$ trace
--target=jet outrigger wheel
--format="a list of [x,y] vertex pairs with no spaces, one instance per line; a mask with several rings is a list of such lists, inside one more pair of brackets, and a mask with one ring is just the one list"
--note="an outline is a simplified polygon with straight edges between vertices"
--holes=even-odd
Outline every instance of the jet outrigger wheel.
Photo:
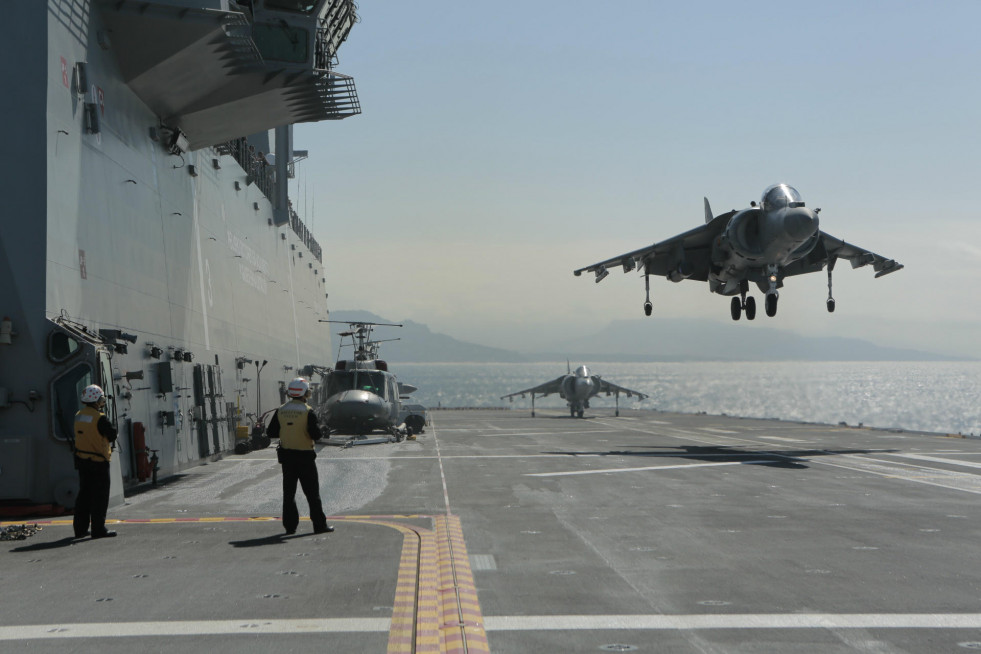
[[645,294],[644,311],[646,316],[651,316],[653,308],[653,305],[650,299],[649,280],[649,275],[645,273],[644,277],[645,279]]
[[826,303],[828,313],[833,313],[835,310],[835,301],[832,295],[832,271],[834,267],[835,259],[829,262],[827,271],[828,277],[828,297]]

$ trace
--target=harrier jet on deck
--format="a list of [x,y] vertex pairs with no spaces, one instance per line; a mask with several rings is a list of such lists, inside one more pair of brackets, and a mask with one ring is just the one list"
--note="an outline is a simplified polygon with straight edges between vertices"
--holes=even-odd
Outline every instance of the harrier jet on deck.
[[560,397],[567,400],[571,416],[583,418],[584,409],[589,408],[589,399],[602,392],[616,397],[616,415],[619,416],[619,396],[622,392],[629,397],[636,396],[640,400],[646,399],[648,395],[613,384],[604,380],[599,376],[591,375],[584,364],[572,372],[545,383],[532,388],[502,396],[501,400],[519,395],[531,394],[532,404],[532,416],[535,416],[534,405],[535,394],[545,396],[555,393],[559,393]]
[[778,184],[766,188],[759,205],[752,201],[750,208],[735,210],[713,217],[707,197],[704,202],[706,224],[661,242],[573,271],[577,277],[584,272],[595,272],[597,284],[609,274],[608,267],[621,266],[625,272],[642,268],[647,293],[644,305],[645,314],[651,316],[653,306],[650,300],[649,275],[664,276],[675,283],[687,279],[709,282],[709,291],[731,297],[731,315],[736,321],[745,310],[747,319],[754,320],[756,312],[755,298],[746,295],[751,281],[765,294],[765,309],[768,316],[776,316],[778,290],[785,277],[820,271],[827,265],[829,294],[827,300],[827,311],[834,312],[835,304],[832,294],[832,271],[838,258],[849,260],[853,269],[872,263],[877,278],[903,268],[902,264],[869,251],[852,245],[819,230],[818,209],[807,209],[797,190],[785,184]]

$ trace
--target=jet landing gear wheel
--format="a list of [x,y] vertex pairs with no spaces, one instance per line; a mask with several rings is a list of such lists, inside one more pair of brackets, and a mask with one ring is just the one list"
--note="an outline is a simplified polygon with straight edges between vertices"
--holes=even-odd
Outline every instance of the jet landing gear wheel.
[[644,311],[646,316],[651,316],[652,314],[653,306],[651,302],[647,300],[644,304]]
[[731,313],[733,320],[739,320],[740,316],[741,310],[745,310],[747,320],[754,320],[756,313],[756,303],[753,297],[747,297],[748,287],[748,280],[742,280],[740,284],[738,297],[733,297],[731,304]]
[[765,310],[768,317],[775,317],[777,310],[777,294],[767,294],[765,300]]
[[835,310],[835,301],[832,297],[827,300],[827,311],[832,314]]
[[584,415],[584,411],[583,410],[579,410],[577,413],[578,418],[582,419]]

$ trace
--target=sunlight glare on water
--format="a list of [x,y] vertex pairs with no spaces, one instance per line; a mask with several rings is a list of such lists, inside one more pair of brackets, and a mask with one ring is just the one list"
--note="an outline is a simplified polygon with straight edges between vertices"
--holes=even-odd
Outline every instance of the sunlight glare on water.
[[[573,362],[573,367],[585,363],[593,374],[602,376],[613,383],[651,395],[645,402],[621,396],[620,407],[690,413],[706,413],[830,424],[846,424],[945,433],[981,434],[981,362],[776,362],[608,363]],[[430,407],[508,407],[518,410],[530,409],[530,398],[516,398],[512,405],[499,396],[536,386],[566,374],[566,361],[552,363],[446,364],[405,363],[392,365],[400,380],[419,386],[412,399]],[[555,394],[545,398],[536,398],[536,408],[563,408],[566,403]],[[593,407],[614,407],[614,397],[597,396],[590,401]]]

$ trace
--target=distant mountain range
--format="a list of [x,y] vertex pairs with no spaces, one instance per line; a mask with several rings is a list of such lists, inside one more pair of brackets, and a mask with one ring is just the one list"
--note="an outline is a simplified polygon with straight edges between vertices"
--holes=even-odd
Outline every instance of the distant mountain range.
[[[458,340],[445,334],[433,333],[428,326],[408,320],[399,321],[387,319],[366,311],[350,310],[331,311],[330,319],[334,321],[359,322],[401,323],[403,328],[379,327],[374,330],[371,338],[378,340],[398,338],[398,341],[382,343],[380,347],[381,358],[393,362],[517,362],[532,361],[536,359],[509,350],[479,345]],[[338,333],[348,329],[347,324],[331,324],[332,345],[336,353],[342,342]],[[340,353],[350,355],[351,349],[346,348]]]
[[616,320],[595,334],[563,343],[563,348],[584,357],[588,353],[595,353],[599,359],[622,361],[639,360],[793,361],[935,361],[962,360],[956,357],[909,349],[881,346],[862,339],[838,337],[815,337],[749,323],[721,323],[688,319],[660,319],[654,320]]
[[[880,346],[862,339],[833,337],[813,337],[782,330],[744,323],[726,324],[687,319],[660,319],[654,320],[632,320],[614,321],[596,334],[557,343],[553,352],[520,352],[465,342],[444,334],[432,332],[425,324],[402,320],[403,328],[378,327],[373,335],[376,340],[395,338],[401,339],[381,345],[382,358],[394,362],[525,362],[571,359],[594,361],[948,361],[965,359],[916,350]],[[397,322],[366,311],[339,310],[331,312],[331,320],[347,322]],[[338,333],[348,328],[342,324],[332,324],[332,341],[335,352],[341,342]]]

